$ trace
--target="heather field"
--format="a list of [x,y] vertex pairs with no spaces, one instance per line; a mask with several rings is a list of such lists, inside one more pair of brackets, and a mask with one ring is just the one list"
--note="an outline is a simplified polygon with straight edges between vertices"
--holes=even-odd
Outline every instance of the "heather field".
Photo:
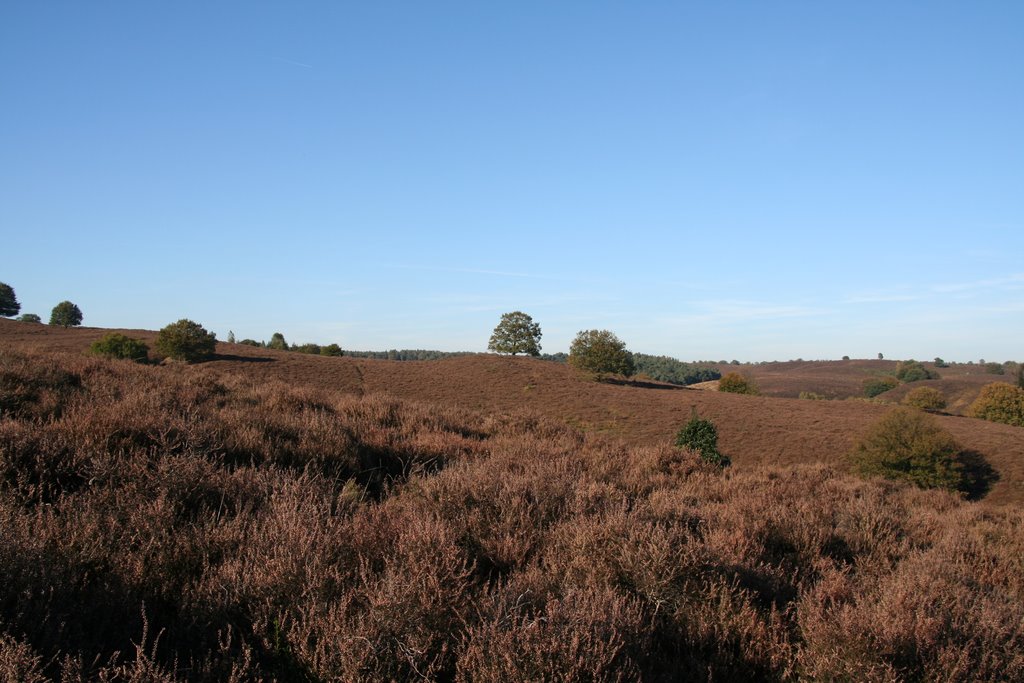
[[[736,465],[722,472],[646,430],[582,429],[546,412],[559,399],[525,400],[546,390],[540,377],[530,390],[516,384],[555,367],[538,361],[472,358],[468,367],[490,374],[490,386],[521,393],[500,407],[482,386],[461,403],[397,398],[431,370],[460,389],[462,361],[388,363],[261,352],[245,355],[221,344],[222,359],[196,365],[145,366],[86,357],[80,347],[96,330],[60,331],[41,330],[51,346],[9,340],[0,347],[0,573],[0,675],[11,681],[66,680],[323,680],[1012,680],[1024,677],[1024,518],[1014,502],[966,502],[956,495],[855,478],[828,464],[835,452],[803,463],[773,463],[771,453],[747,461],[736,433],[726,443]],[[824,403],[646,387],[591,385],[601,406],[620,396],[623,416],[650,400],[712,398],[754,402],[751,412]],[[412,375],[388,396],[385,372]],[[347,373],[359,386],[315,387]],[[947,419],[982,427],[1005,427],[962,418]],[[877,406],[836,403],[854,413]],[[736,429],[720,409],[723,435]]]

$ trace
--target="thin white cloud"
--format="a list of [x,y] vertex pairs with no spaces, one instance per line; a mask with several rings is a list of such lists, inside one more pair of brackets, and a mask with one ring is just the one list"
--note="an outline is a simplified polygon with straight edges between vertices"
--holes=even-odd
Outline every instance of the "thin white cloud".
[[288,59],[277,57],[277,61],[309,69],[315,68],[312,65]]
[[876,303],[905,302],[919,300],[920,296],[908,294],[894,294],[876,293],[878,294],[864,293],[866,294],[853,295],[846,298],[843,303],[853,304]]
[[932,291],[939,293],[947,293],[962,292],[996,288],[1006,288],[1010,286],[1015,289],[1015,285],[1024,285],[1024,273],[1016,273],[1004,277],[987,279],[970,282],[939,284],[932,287]]

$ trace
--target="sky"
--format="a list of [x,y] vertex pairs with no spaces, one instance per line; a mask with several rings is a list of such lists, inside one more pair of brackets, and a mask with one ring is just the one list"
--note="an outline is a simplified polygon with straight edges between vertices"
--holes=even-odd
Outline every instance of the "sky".
[[566,351],[580,329],[611,329],[634,351],[696,359],[750,361],[855,357],[1024,361],[1024,2],[312,2],[6,1],[0,4],[0,280],[15,288],[23,312],[42,315],[65,298],[80,306],[86,326],[154,329],[186,317],[225,337],[333,343],[358,351],[415,348],[482,351],[502,312],[524,310],[542,327],[544,352]]

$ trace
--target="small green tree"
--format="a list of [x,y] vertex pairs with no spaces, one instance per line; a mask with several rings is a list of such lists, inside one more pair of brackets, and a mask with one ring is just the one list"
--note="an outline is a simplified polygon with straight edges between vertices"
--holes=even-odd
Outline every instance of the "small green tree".
[[289,350],[289,346],[283,334],[279,332],[273,333],[270,341],[266,346],[267,348],[276,350],[287,351]]
[[1024,426],[1024,388],[1016,386],[1003,382],[995,382],[986,385],[982,388],[977,399],[973,402],[969,410],[970,416],[992,421],[1018,426]]
[[894,377],[886,375],[887,376],[874,377],[865,379],[862,384],[865,397],[873,398],[898,386],[899,382]]
[[502,315],[499,323],[494,330],[488,344],[488,350],[498,353],[515,355],[521,353],[539,357],[541,347],[539,342],[542,336],[540,326],[527,314],[520,311],[514,311]]
[[946,399],[942,392],[931,387],[920,386],[907,393],[903,398],[902,403],[909,406],[925,410],[943,410],[946,406]]
[[884,358],[883,353],[879,352],[877,355],[878,360],[883,360]]
[[32,313],[27,313],[18,317],[17,320],[21,322],[34,323],[40,323],[43,321],[39,315]]
[[626,349],[625,343],[610,331],[593,329],[579,332],[571,345],[568,359],[568,363],[579,371],[600,379],[606,375],[622,375],[626,377],[632,376],[635,368],[632,356]]
[[229,330],[229,333],[227,337],[227,343],[236,343],[236,338],[232,330]]
[[719,381],[718,390],[722,392],[752,395],[758,395],[760,392],[753,380],[737,372],[731,372],[724,375]]
[[962,449],[952,436],[938,425],[935,418],[922,411],[904,407],[896,407],[867,430],[860,441],[848,456],[855,470],[863,476],[881,476],[891,479],[906,481],[923,488],[962,489],[966,483],[960,458]]
[[709,420],[699,418],[696,408],[692,408],[691,419],[677,432],[675,446],[697,452],[703,461],[723,467],[729,465],[729,459],[718,451],[717,445],[718,433],[714,424]]
[[216,348],[216,338],[214,333],[208,331],[197,323],[187,319],[182,319],[161,329],[155,344],[157,350],[172,359],[192,362],[204,359],[212,355]]
[[936,357],[934,360],[935,367],[940,368],[946,368],[950,365],[940,357]]
[[15,290],[8,284],[0,282],[0,317],[8,317],[17,315],[21,307],[16,297]]
[[112,358],[131,360],[137,362],[142,362],[146,360],[148,355],[148,346],[140,340],[134,339],[118,333],[109,333],[102,338],[92,343],[89,351],[94,354]]
[[49,324],[54,326],[69,327],[78,326],[82,323],[83,316],[79,307],[70,301],[62,301],[53,308],[51,314]]

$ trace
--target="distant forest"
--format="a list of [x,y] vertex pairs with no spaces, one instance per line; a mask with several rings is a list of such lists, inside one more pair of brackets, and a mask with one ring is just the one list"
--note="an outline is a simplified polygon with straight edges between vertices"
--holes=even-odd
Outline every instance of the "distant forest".
[[[690,364],[668,356],[657,356],[639,353],[632,353],[636,375],[643,375],[653,380],[680,385],[686,385],[720,379],[722,373],[715,367]],[[568,354],[560,352],[553,354],[541,354],[540,359],[564,363],[568,361]]]
[[392,349],[387,351],[355,351],[345,350],[344,355],[352,357],[402,361],[415,360],[434,360],[471,355],[476,355],[472,352],[446,352],[434,350],[410,349],[396,350]]

